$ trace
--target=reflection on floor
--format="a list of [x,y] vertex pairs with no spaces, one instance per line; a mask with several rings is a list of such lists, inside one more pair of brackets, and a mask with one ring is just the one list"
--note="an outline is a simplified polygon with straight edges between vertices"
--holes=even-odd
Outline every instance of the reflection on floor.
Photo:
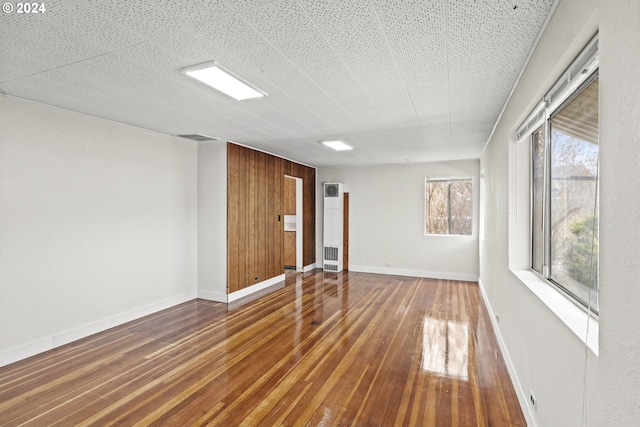
[[426,317],[424,321],[423,331],[422,368],[427,371],[437,374],[454,377],[463,380],[468,380],[469,377],[468,372],[469,338],[468,325],[464,323],[442,320]]
[[294,276],[299,273],[294,267],[286,267],[285,266],[284,271],[286,277],[293,276]]
[[476,283],[354,273],[316,273],[287,274],[286,284],[271,293],[237,307],[203,300],[194,300],[0,369],[0,425],[101,425],[124,424],[252,426],[299,425],[428,426],[522,426],[526,425],[497,344]]

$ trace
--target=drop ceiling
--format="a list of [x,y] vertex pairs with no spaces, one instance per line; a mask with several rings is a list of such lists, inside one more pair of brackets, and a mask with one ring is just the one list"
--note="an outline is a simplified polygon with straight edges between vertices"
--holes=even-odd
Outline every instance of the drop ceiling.
[[[33,14],[0,13],[0,93],[172,135],[202,134],[251,146],[315,166],[382,164],[478,158],[556,0],[101,0],[45,0],[46,13]],[[214,60],[269,94],[265,98],[235,101],[180,73],[182,68]],[[333,152],[318,141],[338,138],[355,147],[351,152]]]

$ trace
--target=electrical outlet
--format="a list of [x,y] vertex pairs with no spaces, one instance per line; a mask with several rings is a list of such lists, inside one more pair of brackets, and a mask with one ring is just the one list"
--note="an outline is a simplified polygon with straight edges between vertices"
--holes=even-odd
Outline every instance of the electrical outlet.
[[530,403],[534,410],[535,411],[537,412],[537,400],[533,392],[534,391],[530,391]]

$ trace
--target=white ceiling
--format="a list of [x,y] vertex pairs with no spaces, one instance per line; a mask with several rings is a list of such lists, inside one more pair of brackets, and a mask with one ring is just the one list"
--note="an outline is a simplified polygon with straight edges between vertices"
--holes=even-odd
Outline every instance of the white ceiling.
[[[556,0],[85,0],[45,1],[46,13],[34,14],[0,13],[0,92],[86,114],[170,134],[204,134],[245,144],[315,166],[420,162],[478,157]],[[215,60],[269,94],[266,98],[241,101],[233,100],[179,73],[183,67]],[[341,138],[356,149],[338,154],[319,144],[319,140]]]

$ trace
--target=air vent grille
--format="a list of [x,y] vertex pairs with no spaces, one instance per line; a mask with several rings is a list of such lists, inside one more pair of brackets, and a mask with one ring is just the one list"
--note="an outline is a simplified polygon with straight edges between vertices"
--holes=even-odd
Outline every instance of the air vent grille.
[[325,246],[324,249],[324,259],[328,261],[338,261],[338,247],[332,246]]
[[176,135],[179,137],[196,141],[200,142],[207,141],[219,141],[220,139],[221,138],[211,137],[206,135],[198,134],[186,134],[182,135]]
[[325,264],[324,265],[324,270],[327,271],[338,271],[338,267],[337,265]]
[[339,184],[335,183],[327,183],[329,184],[325,184],[324,188],[325,192],[325,197],[330,197],[335,198],[339,197]]

